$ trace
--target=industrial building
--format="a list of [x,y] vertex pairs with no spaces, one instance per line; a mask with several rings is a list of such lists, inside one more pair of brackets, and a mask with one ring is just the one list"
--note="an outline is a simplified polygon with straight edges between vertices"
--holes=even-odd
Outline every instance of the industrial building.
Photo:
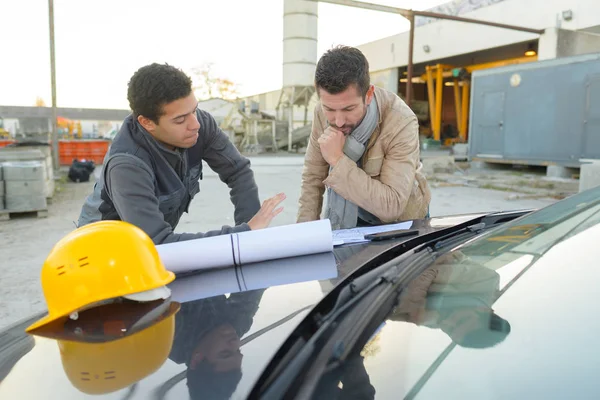
[[[557,156],[559,151],[545,151],[544,155],[524,157],[521,151],[518,159],[501,143],[504,136],[480,137],[472,143],[473,135],[486,135],[485,115],[500,97],[506,102],[515,95],[503,92],[520,84],[500,79],[494,86],[505,94],[487,98],[495,100],[487,106],[486,88],[474,86],[479,82],[485,86],[494,72],[512,71],[508,79],[522,78],[518,68],[545,62],[589,55],[600,54],[600,2],[595,0],[453,0],[427,11],[448,16],[495,23],[502,26],[489,26],[484,24],[418,16],[414,17],[412,47],[409,31],[357,46],[369,60],[372,83],[396,93],[406,100],[419,118],[422,144],[435,146],[470,143],[471,158],[506,162],[577,166],[581,158],[596,157],[588,151],[571,152],[568,162]],[[200,102],[199,107],[212,113],[222,128],[243,152],[255,152],[299,149],[307,144],[317,96],[313,84],[317,58],[319,2],[315,0],[283,0],[283,34],[282,85],[279,90],[249,96],[236,102],[216,99]],[[95,133],[113,132],[128,110],[91,110],[59,109],[59,116],[80,121],[84,130]],[[502,113],[496,122],[505,132],[508,126],[521,126],[518,121],[529,118],[526,113],[534,100],[534,95],[565,96],[564,92],[541,90],[523,81],[519,97],[523,106],[519,108],[502,106]],[[31,130],[23,125],[25,113],[31,120],[43,111],[47,122],[50,108],[38,107],[8,108],[0,106],[0,117],[4,116],[4,129],[14,134],[20,130]],[[549,124],[528,125],[529,141],[545,137],[535,130]],[[582,135],[592,128],[562,131],[553,130],[552,135]],[[546,132],[544,146],[557,146],[565,139],[552,137]],[[337,7],[361,6],[351,0],[320,0],[329,3],[341,3]],[[521,132],[510,132],[506,146],[514,146]],[[540,119],[545,110],[536,110],[531,114]],[[585,90],[581,94],[595,100],[597,96]],[[571,112],[577,114],[586,111],[571,108]],[[578,84],[587,85],[588,79],[580,79]],[[489,140],[497,141],[492,152]],[[553,79],[561,79],[556,73],[549,73]],[[406,97],[410,78],[410,99]],[[543,71],[532,67],[531,74]],[[552,80],[545,82],[552,87]]]
[[[57,107],[57,123],[60,136],[64,138],[103,137],[118,130],[122,121],[130,112],[130,110],[106,109],[63,108]],[[52,108],[43,106],[0,106],[0,128],[5,135],[0,134],[0,139],[4,136],[18,139],[27,137],[45,135],[52,131]]]
[[[589,54],[600,53],[600,2],[592,0],[455,0],[434,8],[432,12],[520,27],[522,30],[431,18],[415,17],[411,106],[419,118],[422,139],[426,143],[449,144],[468,141],[471,128],[473,104],[480,99],[472,99],[472,75],[482,71],[491,71],[502,67],[527,64]],[[246,103],[256,102],[259,110],[287,123],[292,130],[293,142],[305,141],[307,130],[297,130],[312,119],[312,109],[317,100],[312,84],[316,62],[318,3],[304,0],[284,0],[283,75],[282,89],[245,98]],[[402,33],[358,46],[369,59],[372,83],[397,93],[405,100],[409,60],[409,32]],[[486,109],[475,108],[476,113]]]

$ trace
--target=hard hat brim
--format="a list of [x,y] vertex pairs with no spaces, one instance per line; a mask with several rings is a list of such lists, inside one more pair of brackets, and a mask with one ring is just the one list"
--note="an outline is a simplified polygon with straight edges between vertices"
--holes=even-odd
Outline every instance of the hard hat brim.
[[55,321],[64,317],[65,316],[55,316],[47,315],[47,316],[37,321],[25,329],[25,332],[29,333],[41,327],[51,323]]
[[[164,295],[170,296],[170,289],[164,285],[144,292],[132,294],[122,295],[118,297],[122,297],[137,301],[151,301],[159,299],[165,299]],[[48,315],[32,324],[25,329],[25,333],[33,333],[33,331],[41,327],[54,322],[69,315]],[[174,278],[173,272],[167,271],[171,275],[170,277]],[[75,312],[79,310],[71,310],[71,312]],[[174,279],[170,279],[169,282],[173,280]]]
[[[85,312],[80,315],[79,321],[71,321],[66,317],[60,318],[53,322],[45,324],[33,330],[30,335],[66,342],[97,343],[106,343],[125,338],[151,327],[177,313],[180,308],[180,303],[169,300],[164,300],[149,306],[139,304],[135,305],[131,302],[107,304],[103,311],[94,311],[92,315]],[[90,325],[90,320],[102,327],[108,321],[119,326],[119,330],[112,330],[98,329]]]
[[131,294],[122,296],[127,299],[140,302],[145,302],[157,300],[163,300],[170,297],[171,293],[170,289],[166,286],[161,287],[145,291]]

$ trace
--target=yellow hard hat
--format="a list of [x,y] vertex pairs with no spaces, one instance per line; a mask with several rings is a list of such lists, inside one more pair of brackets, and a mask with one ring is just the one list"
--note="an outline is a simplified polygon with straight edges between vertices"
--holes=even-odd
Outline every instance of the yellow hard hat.
[[[155,322],[149,326],[120,338],[106,342],[95,343],[76,340],[58,340],[58,344],[63,368],[71,384],[80,391],[87,394],[103,394],[113,392],[129,386],[148,376],[160,368],[167,359],[172,347],[175,330],[175,315],[180,307],[179,303],[172,303],[167,305],[167,311],[159,318],[159,322]],[[131,321],[115,319],[111,321],[107,318],[103,319],[92,316],[86,321],[81,321],[84,325],[95,321],[104,327],[106,337],[112,337],[120,331],[119,326],[129,327]],[[85,340],[89,332],[81,334],[81,340]],[[91,340],[95,340],[94,331],[91,335]],[[142,306],[140,303],[133,306]]]
[[89,224],[75,230],[67,235],[56,244],[45,261],[41,273],[41,284],[48,308],[48,315],[28,327],[25,331],[30,332],[48,323],[109,300],[124,297],[140,301],[148,301],[168,297],[169,291],[166,285],[174,280],[174,274],[166,270],[150,237],[139,228],[127,222],[110,220]]

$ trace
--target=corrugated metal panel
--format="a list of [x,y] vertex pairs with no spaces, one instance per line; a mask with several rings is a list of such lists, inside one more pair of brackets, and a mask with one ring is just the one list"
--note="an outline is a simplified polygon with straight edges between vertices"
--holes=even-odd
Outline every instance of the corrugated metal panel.
[[546,61],[474,72],[472,78],[470,133],[470,158],[491,161],[499,161],[538,165],[555,164],[569,166],[579,166],[582,158],[600,158],[600,54],[594,54]]

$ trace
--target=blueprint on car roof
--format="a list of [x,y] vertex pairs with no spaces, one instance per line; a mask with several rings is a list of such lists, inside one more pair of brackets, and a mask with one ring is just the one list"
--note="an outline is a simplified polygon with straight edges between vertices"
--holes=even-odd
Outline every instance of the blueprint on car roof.
[[365,235],[404,229],[409,229],[412,225],[412,221],[399,223],[375,226],[353,228],[337,230],[332,231],[333,241],[334,246],[345,244],[367,242],[368,240],[364,238]]
[[234,267],[253,263],[299,256],[329,252],[333,250],[331,225],[328,219],[273,227],[258,230],[254,230],[157,245],[156,248],[166,269],[178,274],[183,274],[201,270]]

